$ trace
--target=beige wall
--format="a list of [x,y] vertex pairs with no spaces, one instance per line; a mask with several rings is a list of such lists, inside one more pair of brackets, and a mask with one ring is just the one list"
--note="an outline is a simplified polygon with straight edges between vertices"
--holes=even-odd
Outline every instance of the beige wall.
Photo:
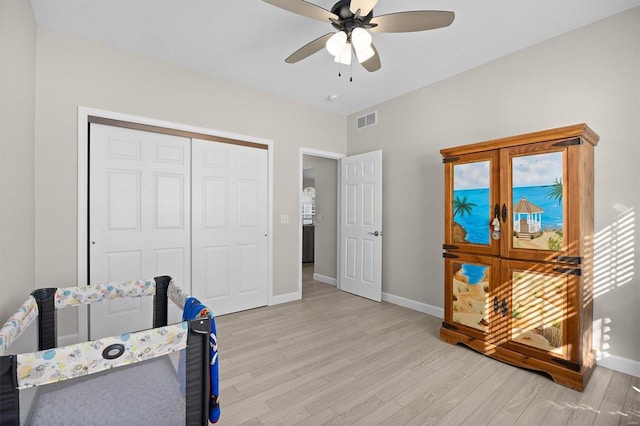
[[[348,117],[348,153],[353,154],[380,148],[384,156],[383,213],[383,291],[437,307],[443,307],[443,266],[441,257],[443,237],[443,169],[438,149],[489,139],[585,122],[602,137],[596,150],[595,219],[597,238],[595,320],[608,322],[607,327],[595,332],[596,343],[610,355],[640,361],[640,309],[638,248],[640,229],[623,225],[621,218],[626,210],[638,224],[639,202],[640,118],[640,7],[515,53],[485,65],[366,110],[378,110],[379,124],[359,131],[354,130],[354,119],[363,112]],[[606,238],[610,232],[631,234],[631,273],[615,263],[624,261],[625,242]]]
[[[244,88],[200,74],[39,27],[37,56],[36,173],[36,281],[56,285],[68,285],[76,282],[77,159],[77,109],[80,105],[274,140],[273,193],[274,218],[286,213],[291,217],[298,217],[299,143],[319,149],[341,152],[346,151],[345,117]],[[273,249],[273,282],[275,295],[297,292],[298,229],[295,221],[282,225],[274,220]]]
[[337,252],[337,186],[338,160],[309,155],[303,155],[304,168],[315,167],[316,211],[315,229],[314,272],[328,278],[337,278],[336,272]]
[[0,274],[0,325],[4,323],[26,299],[34,287],[34,147],[36,26],[30,2],[22,0],[1,0],[0,5]]

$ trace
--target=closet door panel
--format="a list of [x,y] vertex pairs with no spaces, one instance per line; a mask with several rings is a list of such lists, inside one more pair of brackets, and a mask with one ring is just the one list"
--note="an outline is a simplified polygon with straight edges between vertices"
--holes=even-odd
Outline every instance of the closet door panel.
[[193,179],[193,250],[192,255],[193,295],[199,298],[218,315],[264,306],[268,303],[267,191],[267,150],[194,139],[192,143],[193,157],[192,175]]
[[[158,275],[170,275],[181,286],[190,291],[191,226],[190,221],[190,139],[181,137],[92,123],[90,127],[89,214],[89,283],[94,284],[152,278]],[[91,305],[90,310],[90,338],[94,339],[151,327],[152,323],[151,297],[117,300]],[[179,310],[170,305],[169,321],[180,320]]]

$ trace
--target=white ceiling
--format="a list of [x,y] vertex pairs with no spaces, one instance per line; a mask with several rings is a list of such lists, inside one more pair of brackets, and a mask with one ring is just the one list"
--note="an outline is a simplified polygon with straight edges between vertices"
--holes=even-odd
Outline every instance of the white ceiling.
[[[374,11],[374,15],[411,10],[452,10],[457,16],[450,27],[424,32],[395,34],[373,33],[373,40],[381,57],[382,69],[371,74],[355,63],[351,70],[354,81],[349,81],[349,67],[342,66],[342,77],[338,77],[338,66],[324,49],[297,64],[286,64],[283,60],[300,47],[323,34],[334,31],[331,25],[294,14],[257,0],[31,0],[37,22],[40,26],[57,30],[164,61],[273,94],[293,99],[341,114],[350,114],[472,68],[526,47],[639,5],[639,0],[380,0]],[[312,0],[320,6],[330,10],[335,0]],[[338,94],[338,101],[328,101],[330,94]]]

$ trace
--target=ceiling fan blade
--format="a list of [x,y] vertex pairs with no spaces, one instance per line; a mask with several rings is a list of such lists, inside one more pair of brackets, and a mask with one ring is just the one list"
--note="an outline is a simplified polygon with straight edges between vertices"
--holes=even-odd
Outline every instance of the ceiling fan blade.
[[285,62],[290,63],[295,63],[321,50],[325,47],[327,40],[335,33],[328,33],[314,40],[302,47],[285,59]]
[[370,29],[371,32],[383,32],[390,33],[409,32],[429,30],[449,26],[453,21],[455,17],[454,12],[446,11],[432,11],[425,10],[421,11],[409,11],[393,13],[374,17],[370,22],[378,25]]
[[371,48],[373,49],[374,53],[372,57],[365,61],[360,64],[367,70],[367,71],[372,72],[379,70],[381,67],[380,57],[379,56],[377,50],[373,44],[371,44]]
[[364,16],[368,15],[375,6],[379,0],[351,0],[350,5],[350,11],[355,15],[358,9],[361,9],[360,16]]
[[331,20],[329,19],[340,19],[337,15],[327,10],[309,2],[302,0],[262,0],[265,2],[272,5],[291,12],[314,19],[320,20],[326,22]]

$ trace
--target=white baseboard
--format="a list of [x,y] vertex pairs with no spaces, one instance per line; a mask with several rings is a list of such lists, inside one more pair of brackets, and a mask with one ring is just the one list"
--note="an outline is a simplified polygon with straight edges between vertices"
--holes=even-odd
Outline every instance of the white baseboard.
[[301,292],[297,291],[295,292],[272,296],[269,299],[269,306],[300,300],[302,296]]
[[382,295],[382,300],[391,303],[395,304],[414,310],[434,316],[438,318],[444,318],[444,309],[413,300],[391,294],[383,292]]
[[631,375],[636,377],[640,377],[640,362],[630,359],[618,356],[600,352],[597,352],[597,365]]
[[320,274],[314,273],[313,276],[313,280],[319,281],[330,285],[336,286],[337,284],[337,279],[335,278],[328,277]]

